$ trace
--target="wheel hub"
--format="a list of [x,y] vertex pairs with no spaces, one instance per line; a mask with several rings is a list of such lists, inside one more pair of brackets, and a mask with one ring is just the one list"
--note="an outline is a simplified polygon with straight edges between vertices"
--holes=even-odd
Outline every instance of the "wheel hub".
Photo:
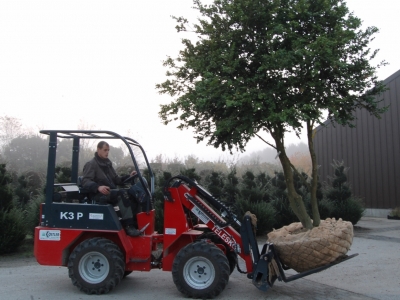
[[[205,272],[206,267],[204,265],[203,267],[197,266],[197,273],[200,275],[203,275],[201,274],[207,275]],[[195,272],[196,274],[196,271],[194,271]]]
[[101,253],[97,252],[89,252],[83,256],[79,263],[79,273],[82,278],[87,282],[93,284],[100,283],[108,276],[110,268],[107,258]]
[[100,268],[105,265],[101,263],[99,259],[95,262],[92,262],[92,263],[94,266],[93,270],[98,269],[99,272],[100,270]]
[[215,276],[215,271],[213,266],[211,262],[207,258],[198,256],[192,258],[187,261],[184,267],[185,280],[190,287],[197,289],[204,289],[210,286],[214,282]]

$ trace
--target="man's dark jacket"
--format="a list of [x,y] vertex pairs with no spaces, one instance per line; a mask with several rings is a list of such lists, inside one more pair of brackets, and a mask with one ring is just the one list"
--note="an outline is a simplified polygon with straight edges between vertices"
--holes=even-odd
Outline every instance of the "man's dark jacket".
[[104,159],[100,158],[96,152],[94,158],[85,164],[83,169],[83,173],[82,186],[88,189],[92,193],[98,193],[98,187],[103,185],[111,188],[112,189],[116,189],[117,185],[121,185],[124,180],[129,177],[129,175],[123,176],[118,176],[112,165],[112,162],[108,158]]

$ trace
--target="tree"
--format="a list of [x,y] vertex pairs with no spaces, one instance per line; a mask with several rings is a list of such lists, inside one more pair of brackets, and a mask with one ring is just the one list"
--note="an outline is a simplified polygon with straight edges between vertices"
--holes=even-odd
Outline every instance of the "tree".
[[12,201],[13,199],[12,188],[11,190],[10,183],[12,182],[12,178],[10,174],[6,169],[6,165],[4,164],[0,164],[0,210],[4,210],[5,211],[10,209],[13,205]]
[[0,117],[0,145],[4,146],[11,142],[11,140],[21,135],[22,133],[22,126],[19,119],[5,115]]
[[240,193],[240,191],[238,187],[239,185],[239,179],[237,176],[237,172],[236,167],[232,166],[228,174],[227,175],[227,179],[223,189],[223,194],[225,194],[226,202],[231,206],[236,202],[237,198]]
[[225,178],[223,174],[224,173],[213,171],[210,172],[212,173],[207,176],[206,176],[205,180],[207,184],[207,190],[214,196],[219,199],[221,199],[223,195],[222,193],[224,186],[224,180]]
[[[316,125],[321,124],[324,112],[328,112],[328,118],[333,122],[351,126],[356,109],[363,108],[378,117],[383,111],[375,97],[384,90],[383,84],[376,79],[376,69],[385,63],[372,66],[369,61],[377,55],[377,51],[372,51],[367,47],[378,29],[374,27],[361,30],[361,20],[349,12],[345,2],[340,0],[216,0],[210,5],[204,5],[198,0],[194,0],[195,7],[202,16],[192,27],[196,37],[195,43],[186,38],[182,40],[184,48],[175,59],[168,57],[163,65],[169,68],[166,81],[155,86],[159,92],[176,98],[171,103],[162,105],[159,114],[165,124],[180,119],[179,128],[193,128],[197,141],[207,140],[209,145],[226,150],[238,149],[244,151],[247,142],[256,135],[276,150],[284,172],[290,206],[305,228],[311,228],[319,225],[320,220],[316,195],[317,179],[316,157],[313,146],[313,130]],[[287,155],[284,138],[288,131],[300,132],[305,122],[312,165],[310,185],[313,222],[307,213],[302,197],[296,192],[293,180],[293,173],[299,173],[294,167]],[[183,17],[175,18],[178,24],[177,32],[189,31],[189,21]],[[269,143],[261,137],[262,132],[269,133],[275,142]]]
[[25,237],[25,233],[24,212],[20,208],[16,206],[13,200],[13,194],[11,186],[12,178],[11,174],[6,169],[6,164],[0,164],[0,254],[13,252],[16,248],[20,246]]
[[13,139],[9,144],[4,147],[4,158],[6,159],[8,168],[19,173],[33,170],[40,173],[45,173],[47,164],[48,154],[44,149],[48,149],[48,142],[46,139],[42,139],[39,135],[33,136],[25,136],[23,135]]
[[44,180],[44,176],[34,171],[29,171],[19,175],[15,174],[15,178],[13,181],[13,187],[14,193],[17,197],[17,201],[23,207],[27,204],[29,200],[32,200],[32,197],[36,197],[40,192]]
[[365,210],[359,198],[353,196],[351,188],[347,180],[347,173],[349,168],[345,166],[343,161],[341,162],[333,160],[332,166],[334,169],[334,176],[330,178],[331,182],[331,186],[326,185],[325,190],[327,200],[331,202],[333,206],[331,216],[338,219],[341,218],[344,220],[349,221],[354,225],[360,220]]

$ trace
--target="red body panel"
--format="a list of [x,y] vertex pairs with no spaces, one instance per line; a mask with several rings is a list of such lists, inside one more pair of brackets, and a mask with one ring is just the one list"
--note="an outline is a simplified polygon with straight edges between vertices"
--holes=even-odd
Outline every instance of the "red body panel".
[[[146,227],[142,236],[136,237],[128,237],[124,230],[117,231],[52,228],[39,226],[35,228],[35,240],[34,253],[37,260],[41,265],[67,266],[69,256],[75,247],[85,239],[96,237],[103,237],[109,239],[119,246],[125,255],[126,271],[149,271],[153,268],[161,268],[166,271],[171,271],[174,259],[180,250],[187,245],[193,242],[204,233],[204,229],[207,228],[212,231],[224,241],[224,245],[218,245],[225,253],[227,249],[224,247],[229,247],[236,252],[245,261],[247,272],[252,272],[253,266],[252,256],[244,254],[241,236],[232,226],[217,227],[214,222],[226,222],[221,217],[198,196],[195,187],[191,188],[185,184],[181,184],[177,187],[169,187],[172,201],[164,201],[164,234],[159,234],[154,231],[155,225],[155,211],[153,210],[148,213],[141,213],[137,215],[139,229]],[[189,194],[197,199],[206,210],[213,215],[214,221],[199,211],[195,205],[186,198],[185,194]],[[163,244],[163,253],[161,262],[152,265],[152,251],[159,249],[158,244]],[[192,218],[194,214],[198,217],[194,226]]]
[[100,236],[109,235],[117,235],[117,232],[113,231],[86,231],[75,229],[53,228],[39,226],[35,228],[34,254],[39,264],[43,265],[60,266],[66,266],[69,255],[77,244],[82,240],[82,236],[84,235],[88,237]]
[[162,236],[154,232],[154,222],[155,212],[153,210],[148,213],[142,213],[138,214],[138,224],[140,229],[147,225],[143,236],[137,237],[131,237],[127,236],[124,230],[116,231],[92,230],[53,228],[39,226],[35,228],[35,233],[34,254],[39,264],[43,265],[60,266],[67,266],[69,256],[75,247],[84,240],[95,237],[103,237],[112,241],[120,247],[125,254],[126,270],[150,271],[151,267],[151,252],[157,248],[157,244],[163,241]]
[[141,229],[147,226],[144,232],[145,235],[151,235],[154,233],[155,225],[155,211],[154,209],[150,211],[149,212],[149,213],[142,212],[142,213],[137,214],[138,228]]

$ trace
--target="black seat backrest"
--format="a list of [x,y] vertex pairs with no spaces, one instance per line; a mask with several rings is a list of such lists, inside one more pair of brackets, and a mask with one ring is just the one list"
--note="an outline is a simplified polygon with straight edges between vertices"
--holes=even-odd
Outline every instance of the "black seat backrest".
[[83,176],[78,176],[77,184],[80,189],[82,186]]
[[79,189],[79,202],[83,203],[85,202],[89,203],[93,202],[91,200],[92,193],[86,188],[82,186],[82,184],[83,176],[78,176],[77,184]]

